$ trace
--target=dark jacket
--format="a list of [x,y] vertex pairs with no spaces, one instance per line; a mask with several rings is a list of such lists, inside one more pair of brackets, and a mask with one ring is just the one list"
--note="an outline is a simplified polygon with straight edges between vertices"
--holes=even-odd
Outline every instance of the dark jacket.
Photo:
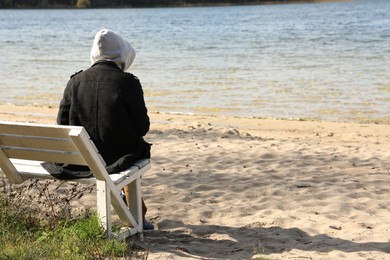
[[63,125],[71,125],[84,126],[96,146],[101,154],[107,165],[107,170],[112,173],[124,170],[133,164],[137,159],[144,158],[150,158],[150,145],[143,140],[143,136],[149,131],[150,123],[145,104],[142,87],[138,79],[132,74],[123,72],[115,63],[108,61],[97,61],[91,68],[73,75],[68,82],[61,101],[56,123]]

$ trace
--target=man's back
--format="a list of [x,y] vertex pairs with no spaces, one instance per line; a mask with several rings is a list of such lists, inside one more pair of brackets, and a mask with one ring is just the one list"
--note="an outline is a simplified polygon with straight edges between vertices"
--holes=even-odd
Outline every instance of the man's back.
[[90,68],[71,77],[66,87],[57,120],[58,124],[80,125],[85,127],[107,163],[111,164],[121,157],[130,154],[136,155],[143,151],[145,143],[142,137],[148,132],[150,123],[145,104],[141,85],[138,79],[131,74],[123,72],[115,63],[108,61],[101,61],[96,63]]

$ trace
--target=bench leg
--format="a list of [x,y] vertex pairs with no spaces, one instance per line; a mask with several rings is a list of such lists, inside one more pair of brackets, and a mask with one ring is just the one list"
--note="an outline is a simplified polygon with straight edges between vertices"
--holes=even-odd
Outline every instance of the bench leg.
[[128,202],[128,206],[131,213],[136,220],[138,224],[137,228],[139,233],[141,234],[140,238],[144,236],[142,236],[143,230],[143,215],[142,208],[141,187],[141,179],[139,178],[133,182],[129,184],[125,187],[126,198]]
[[[131,230],[129,234],[123,233],[121,237],[126,237],[132,234],[138,233],[141,241],[143,241],[143,212],[142,207],[141,186],[141,182],[140,177],[131,183],[124,187],[125,195],[126,195],[127,205],[131,215],[135,219],[136,224]],[[111,203],[114,202],[111,198],[111,192],[110,192],[106,182],[97,180],[96,182],[97,188],[97,211],[101,225],[106,231],[107,237],[111,238],[112,234],[112,226]],[[119,207],[118,205],[115,206]]]
[[110,238],[112,234],[111,233],[112,229],[111,208],[111,200],[110,193],[108,189],[105,181],[96,180],[97,195],[97,212],[101,226],[102,226],[106,233],[108,238]]

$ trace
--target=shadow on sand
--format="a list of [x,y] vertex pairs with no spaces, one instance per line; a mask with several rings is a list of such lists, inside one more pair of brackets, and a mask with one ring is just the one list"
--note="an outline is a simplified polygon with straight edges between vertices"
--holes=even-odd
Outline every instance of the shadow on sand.
[[203,224],[201,225],[186,225],[180,221],[164,220],[158,223],[159,230],[147,233],[144,245],[153,253],[169,253],[171,257],[203,259],[249,259],[256,254],[260,254],[265,256],[270,254],[288,252],[294,249],[316,252],[325,253],[337,250],[345,252],[351,252],[378,251],[390,254],[390,242],[372,242],[360,243],[341,239],[324,234],[310,235],[298,228],[265,227],[261,227],[261,223],[251,224],[250,226],[238,227],[233,227]]

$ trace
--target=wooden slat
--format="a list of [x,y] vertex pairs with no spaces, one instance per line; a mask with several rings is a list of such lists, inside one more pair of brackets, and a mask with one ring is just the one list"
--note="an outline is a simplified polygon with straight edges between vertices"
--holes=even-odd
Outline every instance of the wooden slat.
[[[40,179],[45,179],[58,180],[58,179],[51,175],[39,164],[42,162],[38,162],[38,164],[34,163],[35,161],[25,161],[25,163],[20,164],[14,163],[15,166],[18,171],[24,180],[35,178]],[[95,178],[78,178],[80,179],[68,180],[67,181],[83,183],[88,184],[94,184],[96,180]],[[29,165],[27,162],[33,162]]]
[[10,159],[10,160],[15,166],[16,167],[20,165],[30,166],[35,167],[37,167],[41,165],[42,161],[33,161],[29,160],[15,159]]
[[120,189],[137,179],[140,178],[141,178],[141,176],[151,168],[150,164],[146,165],[143,168],[139,169],[138,167],[134,166],[129,169],[122,172],[121,173],[122,175],[123,173],[126,177],[127,178],[120,182],[122,183],[117,184],[117,188]]
[[43,136],[61,138],[68,138],[68,134],[71,129],[80,128],[82,127],[55,125],[31,124],[33,123],[24,123],[10,122],[0,121],[0,133],[9,134],[21,135],[36,136]]
[[70,138],[64,139],[66,138],[48,138],[31,136],[9,135],[2,135],[0,132],[0,145],[5,146],[23,147],[28,148],[46,149],[55,150],[60,150],[70,152],[77,152],[78,150],[76,146],[75,146]]
[[[11,162],[20,173],[23,177],[23,179],[30,178],[41,178],[41,177],[49,175],[49,174],[41,165],[42,161],[36,161],[17,159],[10,159]],[[123,172],[109,175],[114,183],[118,184],[119,183],[126,179],[128,174],[128,170]],[[96,180],[96,178],[92,177],[88,178],[82,178],[73,180],[76,182],[89,183],[94,183]]]
[[83,165],[87,165],[87,164],[81,155],[77,153],[72,153],[55,151],[51,150],[27,150],[8,149],[3,147],[4,153],[10,158],[41,161],[52,162],[56,162],[70,164]]

